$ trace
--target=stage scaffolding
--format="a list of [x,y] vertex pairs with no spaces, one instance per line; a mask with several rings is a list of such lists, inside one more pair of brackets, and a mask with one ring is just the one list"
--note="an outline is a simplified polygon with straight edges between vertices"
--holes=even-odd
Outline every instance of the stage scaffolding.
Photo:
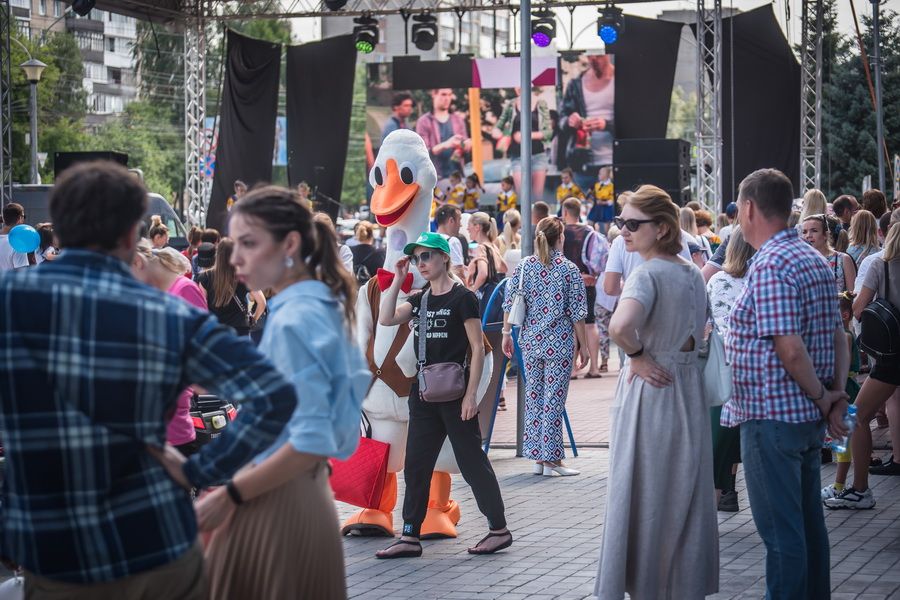
[[823,26],[823,7],[822,0],[801,0],[801,43],[800,47],[801,89],[800,108],[801,112],[800,149],[800,194],[812,188],[820,188],[821,178],[822,133],[821,129]]
[[697,102],[696,125],[696,166],[697,200],[714,215],[722,211],[722,155],[723,149],[722,126],[722,0],[697,0]]
[[[205,222],[212,182],[202,172],[209,151],[205,128],[207,26],[212,22],[235,18],[224,14],[223,7],[234,2],[220,0],[97,0],[96,8],[165,23],[178,23],[184,27],[186,204],[190,223],[202,226]],[[697,98],[695,163],[698,201],[716,213],[721,209],[723,153],[722,132],[722,0],[697,0]],[[820,185],[821,143],[822,27],[823,9],[822,0],[802,0],[801,91],[801,191]],[[318,0],[295,0],[290,12],[267,11],[241,16],[242,19],[263,18],[341,17],[367,15],[409,14],[466,11],[507,11],[515,15],[521,5],[495,0],[474,0],[462,3],[458,0],[435,0],[417,7],[415,0],[349,0],[343,11],[331,12]],[[0,179],[2,205],[11,200],[11,125],[9,0],[0,0],[0,10],[4,11],[0,32]],[[551,1],[544,4],[548,7],[597,6],[596,0]],[[618,5],[656,0],[617,0]]]

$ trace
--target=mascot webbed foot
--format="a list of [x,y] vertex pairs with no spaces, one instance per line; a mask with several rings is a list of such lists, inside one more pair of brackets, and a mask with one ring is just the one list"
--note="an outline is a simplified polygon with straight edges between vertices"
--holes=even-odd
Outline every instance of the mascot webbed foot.
[[394,537],[393,520],[392,514],[375,509],[362,509],[344,522],[341,529],[341,535],[353,535],[367,537]]
[[436,470],[432,476],[428,506],[425,519],[421,528],[421,539],[457,538],[456,524],[460,521],[460,511],[458,503],[450,498],[451,484],[450,474]]

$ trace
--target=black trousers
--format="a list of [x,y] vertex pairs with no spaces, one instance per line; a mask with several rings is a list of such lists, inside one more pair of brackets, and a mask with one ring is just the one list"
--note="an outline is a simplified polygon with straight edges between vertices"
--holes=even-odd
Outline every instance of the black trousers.
[[421,525],[426,515],[432,473],[445,438],[449,437],[457,462],[464,479],[471,487],[480,511],[486,516],[491,529],[506,528],[505,511],[498,482],[489,460],[481,446],[481,437],[477,416],[467,421],[461,419],[461,400],[442,403],[428,403],[421,400],[415,383],[409,397],[410,414],[404,471],[405,493],[403,508],[404,534],[419,537]]

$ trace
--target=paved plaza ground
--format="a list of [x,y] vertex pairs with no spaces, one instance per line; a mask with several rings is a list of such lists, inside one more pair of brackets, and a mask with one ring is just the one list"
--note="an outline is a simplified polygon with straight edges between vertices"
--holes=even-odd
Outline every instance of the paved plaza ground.
[[[463,515],[457,540],[425,541],[423,558],[382,561],[374,558],[374,552],[388,544],[387,539],[344,538],[349,594],[352,598],[386,600],[395,598],[544,600],[592,598],[607,489],[609,410],[618,373],[612,372],[599,380],[578,380],[572,384],[568,406],[577,442],[584,444],[579,456],[567,462],[582,471],[581,476],[546,478],[532,475],[530,462],[515,457],[515,388],[508,388],[510,411],[499,413],[494,441],[499,445],[489,452],[502,488],[515,544],[508,550],[491,557],[474,557],[465,552],[486,533],[486,522],[477,509],[470,490],[460,477],[455,477],[453,497],[460,503]],[[825,511],[831,546],[833,600],[900,598],[900,477],[871,477],[878,504],[873,511]],[[720,555],[720,592],[713,599],[764,598],[764,548],[752,520],[742,477],[738,478],[740,513],[719,513]],[[833,482],[834,464],[822,466],[822,481]],[[876,447],[888,447],[885,429],[876,433]],[[339,506],[341,517],[351,514],[353,507]],[[397,530],[401,522],[399,504],[394,516]],[[659,469],[666,469],[665,457],[660,457]]]

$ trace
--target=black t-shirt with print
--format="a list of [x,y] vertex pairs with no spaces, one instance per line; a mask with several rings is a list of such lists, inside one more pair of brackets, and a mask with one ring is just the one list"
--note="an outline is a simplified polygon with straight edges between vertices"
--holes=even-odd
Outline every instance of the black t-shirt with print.
[[[464,324],[467,319],[479,319],[479,304],[476,295],[457,282],[449,292],[437,296],[430,294],[428,300],[428,311],[429,321],[427,329],[426,356],[426,365],[448,362],[464,363],[469,346]],[[407,301],[412,305],[413,320],[409,323],[414,333],[414,346],[417,358],[419,353],[418,346],[418,319],[422,296],[421,292],[409,297]]]

